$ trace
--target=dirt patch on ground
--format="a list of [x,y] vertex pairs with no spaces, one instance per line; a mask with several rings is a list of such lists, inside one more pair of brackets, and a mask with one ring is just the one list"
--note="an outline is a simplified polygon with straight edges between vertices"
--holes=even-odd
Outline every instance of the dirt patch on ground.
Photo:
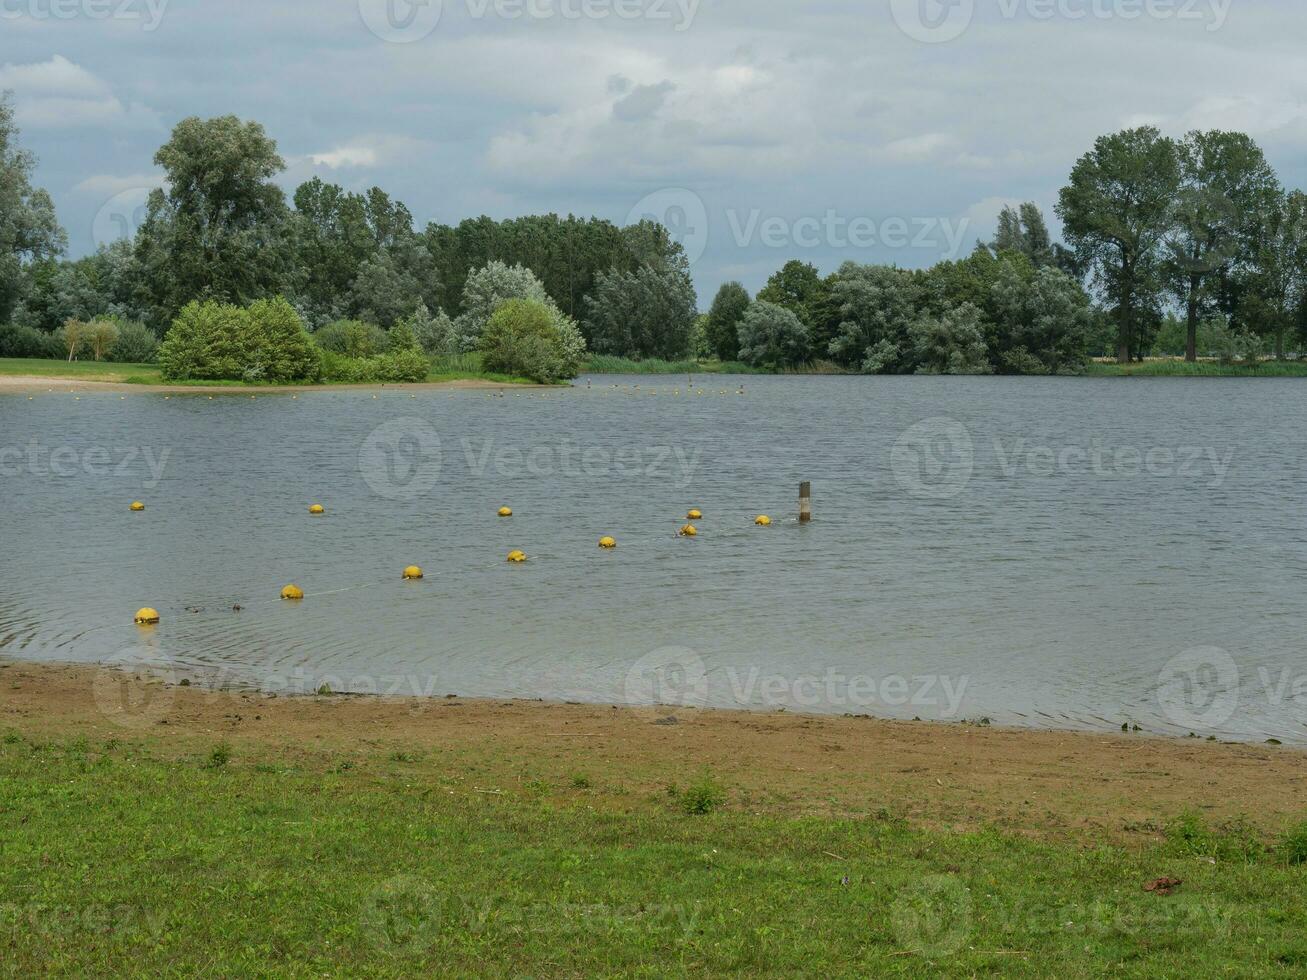
[[1307,815],[1307,753],[1285,747],[846,718],[722,711],[668,713],[618,707],[461,699],[390,699],[355,697],[279,697],[250,692],[214,692],[108,669],[0,661],[0,728],[29,736],[139,739],[158,751],[195,752],[224,739],[247,758],[290,755],[309,766],[411,753],[446,772],[458,769],[489,792],[515,792],[530,784],[564,785],[578,774],[586,775],[614,806],[629,804],[633,793],[661,793],[669,784],[687,785],[706,771],[729,789],[733,805],[758,812],[857,815],[884,811],[926,825],[967,829],[990,825],[1043,837],[1156,835],[1162,824],[1193,808],[1215,822],[1241,815],[1271,834]]

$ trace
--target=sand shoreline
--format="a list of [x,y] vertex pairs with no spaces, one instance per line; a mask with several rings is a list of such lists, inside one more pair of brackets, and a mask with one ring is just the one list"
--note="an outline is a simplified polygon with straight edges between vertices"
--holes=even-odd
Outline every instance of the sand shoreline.
[[369,391],[392,390],[409,391],[475,389],[506,389],[518,390],[549,386],[514,384],[477,379],[464,379],[436,382],[242,386],[151,384],[35,376],[0,375],[0,393],[32,394],[37,391],[127,393],[154,394],[217,394],[247,396],[253,394],[279,394],[324,391]]
[[449,753],[495,772],[541,771],[563,779],[576,770],[601,770],[636,782],[632,789],[652,792],[710,769],[768,810],[849,814],[886,809],[925,824],[962,828],[994,825],[1040,836],[1061,836],[1086,831],[1125,838],[1156,834],[1163,823],[1192,808],[1214,821],[1242,816],[1271,832],[1302,816],[1307,780],[1307,751],[1285,747],[1188,739],[729,710],[679,711],[497,699],[284,695],[173,685],[113,668],[0,659],[0,729],[29,736],[145,740],[167,751],[190,752],[224,739],[246,754],[293,751],[309,758],[376,754],[388,750]]

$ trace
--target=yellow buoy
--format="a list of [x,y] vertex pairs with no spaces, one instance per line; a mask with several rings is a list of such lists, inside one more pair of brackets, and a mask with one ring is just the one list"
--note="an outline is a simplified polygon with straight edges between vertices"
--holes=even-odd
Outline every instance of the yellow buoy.
[[507,557],[507,561],[511,563],[522,563],[526,561],[527,557],[525,553],[519,550],[513,550]]
[[759,526],[770,526],[772,522],[771,518],[766,515],[759,515],[755,520],[755,524]]
[[291,584],[284,587],[281,593],[281,599],[286,600],[300,600],[304,598],[304,592],[296,585]]
[[687,524],[680,529],[678,533],[680,536],[691,537],[697,536],[697,530],[693,524]]
[[145,506],[143,502],[135,501],[130,504],[130,510],[134,512],[140,512],[145,510]]
[[511,508],[504,506],[506,507],[501,507],[498,511],[498,516],[504,518],[513,516],[513,512]]
[[690,520],[697,520],[702,519],[703,515],[701,511],[697,509],[691,509],[686,516]]
[[154,608],[146,607],[139,610],[135,615],[134,622],[141,625],[150,625],[157,624],[160,620],[160,614]]
[[325,514],[325,508],[319,504],[312,504],[309,509],[310,514],[317,515]]
[[417,580],[424,578],[424,573],[420,567],[413,565],[405,568],[403,574],[404,580]]
[[605,549],[612,549],[616,548],[617,544],[614,538],[610,536],[605,536],[599,540],[599,547]]

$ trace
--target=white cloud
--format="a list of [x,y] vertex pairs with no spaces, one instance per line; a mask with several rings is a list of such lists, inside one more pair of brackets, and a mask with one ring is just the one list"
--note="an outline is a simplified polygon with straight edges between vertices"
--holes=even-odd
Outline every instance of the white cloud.
[[140,174],[121,176],[103,174],[89,177],[76,184],[72,190],[79,192],[110,196],[127,191],[148,188],[165,187],[166,181],[163,174]]
[[327,152],[311,154],[310,158],[314,164],[332,169],[349,168],[372,167],[378,163],[378,156],[376,150],[368,146],[358,145],[340,146]]
[[145,106],[135,103],[125,104],[113,94],[109,84],[88,70],[60,55],[55,55],[47,61],[25,64],[7,63],[0,67],[0,90],[13,89],[16,99],[16,118],[20,126],[37,129],[78,128],[113,128],[121,129],[154,128],[158,126],[158,116]]

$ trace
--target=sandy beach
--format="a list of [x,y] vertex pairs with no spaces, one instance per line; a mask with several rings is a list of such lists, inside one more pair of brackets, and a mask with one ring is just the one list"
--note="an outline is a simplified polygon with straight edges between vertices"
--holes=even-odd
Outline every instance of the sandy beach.
[[708,768],[739,788],[751,809],[787,815],[846,815],[887,810],[921,825],[959,830],[995,826],[1038,837],[1071,838],[1081,833],[1130,839],[1151,838],[1177,813],[1193,808],[1214,822],[1241,816],[1270,833],[1299,817],[1307,782],[1307,753],[1287,747],[1117,735],[735,711],[680,711],[669,724],[664,713],[619,707],[457,698],[401,699],[347,696],[293,697],[202,690],[106,668],[0,661],[0,728],[35,737],[148,740],[155,751],[188,753],[224,738],[242,755],[291,751],[309,763],[397,751],[452,754],[479,785],[510,793],[521,788],[525,772],[562,781],[575,770],[603,772],[611,803],[628,793],[650,793]]

